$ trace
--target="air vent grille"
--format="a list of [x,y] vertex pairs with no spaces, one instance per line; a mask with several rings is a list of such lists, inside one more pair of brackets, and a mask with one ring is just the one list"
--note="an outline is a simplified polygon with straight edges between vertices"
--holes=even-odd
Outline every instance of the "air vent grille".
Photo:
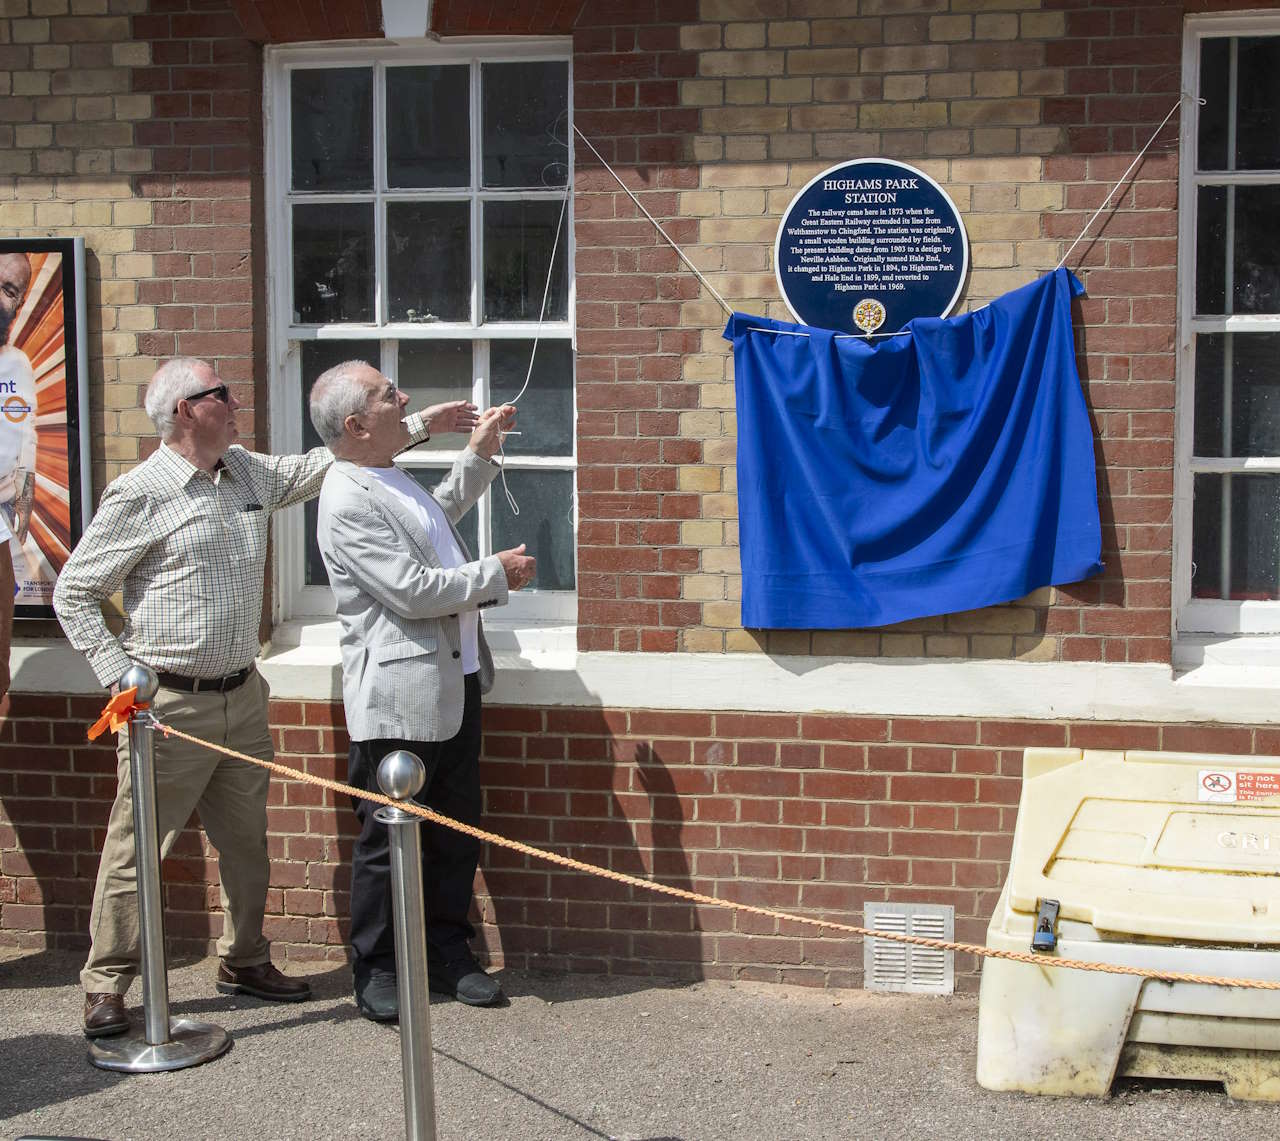
[[[870,990],[913,993],[951,994],[954,990],[954,957],[952,952],[868,937],[864,942],[864,988]],[[865,927],[871,930],[919,936],[947,941],[954,939],[954,908],[948,905],[877,903],[867,903],[865,909]]]

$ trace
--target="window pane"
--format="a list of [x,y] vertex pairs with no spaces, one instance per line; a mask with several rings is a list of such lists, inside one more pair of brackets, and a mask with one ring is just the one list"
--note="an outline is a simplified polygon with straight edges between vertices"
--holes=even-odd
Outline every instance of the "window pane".
[[389,187],[447,187],[470,186],[469,135],[469,67],[457,66],[388,68],[386,75],[387,129],[387,177]]
[[1243,38],[1238,41],[1238,63],[1236,140],[1237,144],[1236,169],[1245,170],[1273,169],[1280,166],[1280,92],[1280,37],[1272,36],[1257,38]]
[[[1235,39],[1217,38],[1204,40],[1201,51],[1201,96],[1207,101],[1200,112],[1198,160],[1201,170],[1256,170],[1280,168],[1280,56],[1280,36]],[[1234,44],[1237,52],[1234,91],[1235,102],[1235,155],[1231,156],[1231,49]]]
[[1227,159],[1229,68],[1230,39],[1212,36],[1201,41],[1200,95],[1206,102],[1199,108],[1197,166],[1202,170],[1224,170],[1228,168]]
[[[464,553],[472,560],[478,559],[478,512],[483,509],[482,505],[475,505],[455,525],[467,548]],[[429,491],[438,485],[448,474],[451,469],[447,467],[410,467],[405,465],[403,469]]]
[[[1194,479],[1192,596],[1238,600],[1274,600],[1280,597],[1280,475],[1224,475],[1197,473]],[[1226,556],[1230,568],[1224,567],[1222,535],[1229,534]]]
[[[504,444],[506,454],[513,455],[571,456],[573,448],[573,364],[571,344],[566,340],[543,340],[538,340],[529,385],[517,403],[519,436],[508,436]],[[492,341],[490,351],[491,378],[490,385],[491,400],[495,405],[514,398],[526,381],[534,341]]]
[[500,477],[490,486],[494,551],[513,548],[523,542],[527,544],[527,553],[537,558],[537,571],[533,587],[540,590],[573,590],[575,585],[574,570],[573,507],[574,473],[570,471],[508,470],[506,476],[509,489],[521,510],[518,517],[513,514],[504,494]]
[[294,318],[296,323],[367,322],[374,320],[373,205],[360,203],[294,205],[293,216]]
[[301,69],[291,72],[291,118],[292,184],[295,190],[344,191],[372,189],[372,71],[367,68]]
[[[484,204],[484,320],[489,321],[537,321],[542,313],[544,291],[546,295],[545,320],[564,320],[567,315],[568,286],[567,275],[567,246],[563,202],[489,202]],[[555,250],[555,263],[548,288],[548,272],[553,246]]]
[[[1280,334],[1215,334],[1199,336],[1196,341],[1196,392],[1194,446],[1196,456],[1280,456]],[[1229,431],[1225,430],[1224,405],[1230,400]]]
[[483,118],[482,165],[484,187],[554,187],[567,185],[568,65],[562,61],[482,64]]
[[[409,411],[419,411],[432,404],[461,399],[471,400],[473,389],[472,342],[452,341],[401,341],[398,349],[397,385],[410,395]],[[422,447],[432,450],[456,450],[465,446],[468,437],[459,433],[434,437]]]
[[1194,477],[1193,504],[1192,595],[1198,598],[1221,598],[1222,477],[1198,472]]
[[390,203],[387,207],[387,266],[390,320],[423,323],[439,321],[469,321],[471,317],[470,286],[469,206],[463,202],[439,203]]
[[[1237,186],[1229,187],[1202,187],[1198,198],[1196,310],[1199,314],[1246,313],[1250,314],[1280,312],[1280,229],[1274,221],[1280,208],[1280,186]],[[1230,308],[1223,308],[1229,292]]]
[[[306,341],[301,343],[301,385],[303,440],[303,449],[308,450],[322,444],[312,425],[309,410],[309,393],[314,381],[329,368],[350,360],[363,360],[376,368],[380,367],[380,343],[372,340],[354,340],[350,341]],[[314,498],[304,503],[306,553],[305,558],[305,585],[328,585],[327,573],[320,552],[317,539],[318,501]]]

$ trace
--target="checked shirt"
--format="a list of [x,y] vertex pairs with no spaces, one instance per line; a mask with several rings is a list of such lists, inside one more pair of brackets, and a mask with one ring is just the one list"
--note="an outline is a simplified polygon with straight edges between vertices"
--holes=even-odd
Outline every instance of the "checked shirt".
[[[163,444],[150,458],[112,482],[105,490],[96,513],[57,580],[53,606],[72,645],[84,654],[104,688],[115,684],[135,660],[159,671],[199,678],[218,678],[244,669],[257,658],[269,520],[274,511],[316,496],[333,457],[325,447],[301,455],[269,456],[232,446],[212,476]],[[101,603],[123,589],[124,629],[117,639],[103,619]],[[405,420],[413,443],[428,438],[420,413]]]

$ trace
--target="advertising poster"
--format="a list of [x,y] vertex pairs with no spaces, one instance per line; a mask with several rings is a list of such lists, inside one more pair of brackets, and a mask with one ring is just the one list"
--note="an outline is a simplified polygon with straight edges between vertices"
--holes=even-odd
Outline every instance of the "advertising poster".
[[84,528],[88,472],[87,425],[83,423],[87,408],[83,239],[0,239],[0,515],[14,537],[9,541],[16,583],[15,614],[20,617],[53,617],[52,595],[57,576]]

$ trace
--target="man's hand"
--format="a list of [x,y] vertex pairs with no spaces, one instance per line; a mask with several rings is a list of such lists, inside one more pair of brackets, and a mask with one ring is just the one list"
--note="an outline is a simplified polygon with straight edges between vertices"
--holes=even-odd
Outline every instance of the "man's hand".
[[512,404],[489,408],[480,416],[478,425],[472,434],[469,443],[470,448],[484,459],[489,460],[499,450],[502,434],[512,429],[516,419],[516,409]]
[[429,406],[422,411],[422,418],[432,436],[456,432],[472,432],[480,422],[477,406],[464,399]]
[[518,590],[530,583],[536,574],[536,558],[523,554],[527,546],[522,543],[519,547],[498,552],[496,556],[501,562],[506,573],[509,590]]

